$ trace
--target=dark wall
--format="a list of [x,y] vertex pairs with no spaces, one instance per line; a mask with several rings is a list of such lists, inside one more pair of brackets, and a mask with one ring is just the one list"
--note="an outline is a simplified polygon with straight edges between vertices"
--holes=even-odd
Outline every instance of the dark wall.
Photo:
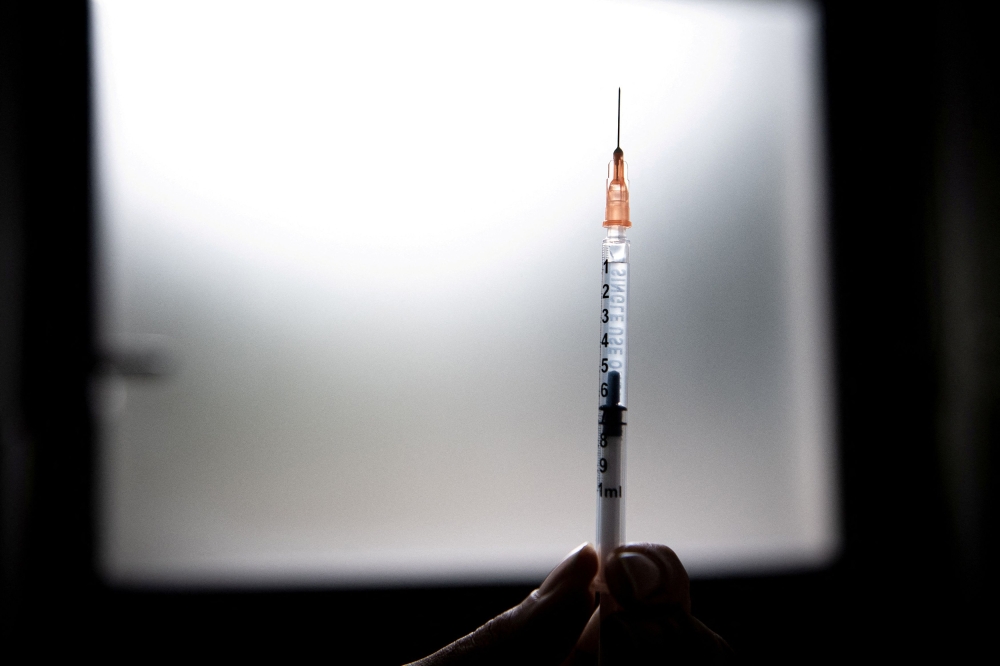
[[90,120],[87,6],[77,1],[55,7],[32,3],[3,3],[0,21],[0,86],[0,137],[3,199],[0,203],[4,263],[0,291],[3,387],[0,401],[0,435],[2,442],[4,603],[5,620],[20,619],[38,597],[52,600],[43,611],[52,622],[86,598],[92,588],[91,546],[92,426],[86,397],[92,355],[90,165]]
[[[995,588],[996,474],[1000,364],[1000,187],[996,50],[985,13],[972,3],[870,3],[826,2],[824,29],[844,541],[843,556],[829,569],[769,577],[694,581],[695,612],[749,659],[796,660],[881,652],[892,655],[969,651],[986,637]],[[0,394],[5,646],[79,647],[108,655],[139,638],[149,651],[187,653],[200,641],[225,654],[317,648],[335,653],[338,645],[367,646],[374,664],[414,659],[476,626],[524,596],[528,588],[509,587],[395,590],[176,593],[108,589],[97,582],[92,565],[93,430],[87,408],[87,380],[93,362],[87,5],[78,1],[55,8],[0,4]]]
[[842,565],[852,620],[876,637],[917,650],[952,650],[974,640],[994,586],[994,575],[984,566],[993,552],[995,496],[989,486],[996,477],[997,392],[1000,309],[997,302],[998,240],[997,50],[985,11],[973,3],[889,3],[859,4],[830,2],[827,7],[827,88],[833,203],[833,229],[846,550]]

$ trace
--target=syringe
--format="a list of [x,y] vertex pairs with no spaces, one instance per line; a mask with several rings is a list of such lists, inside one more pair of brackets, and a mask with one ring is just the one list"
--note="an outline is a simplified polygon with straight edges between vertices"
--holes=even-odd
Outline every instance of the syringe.
[[[597,484],[597,548],[601,564],[596,587],[600,592],[607,592],[603,577],[603,563],[610,553],[624,542],[626,433],[627,425],[627,333],[629,282],[629,244],[625,231],[631,226],[627,169],[620,146],[620,92],[619,88],[619,141],[608,168],[605,218],[603,225],[608,231],[602,245],[601,285],[599,409]],[[604,593],[601,597],[602,616],[612,610],[608,596]]]

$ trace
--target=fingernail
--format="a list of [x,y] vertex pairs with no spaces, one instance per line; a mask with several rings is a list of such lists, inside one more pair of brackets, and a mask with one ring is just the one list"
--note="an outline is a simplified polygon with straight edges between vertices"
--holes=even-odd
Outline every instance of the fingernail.
[[649,558],[639,553],[631,552],[623,552],[616,556],[631,590],[633,598],[638,601],[646,600],[653,596],[662,585],[660,568]]
[[550,593],[561,587],[567,585],[588,583],[596,571],[596,557],[590,544],[585,542],[572,551],[545,579],[539,589],[540,594]]

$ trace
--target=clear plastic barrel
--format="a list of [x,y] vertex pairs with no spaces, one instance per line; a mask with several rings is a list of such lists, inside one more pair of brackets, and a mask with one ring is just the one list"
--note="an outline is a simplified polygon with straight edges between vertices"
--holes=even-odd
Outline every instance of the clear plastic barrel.
[[[597,547],[602,563],[610,552],[624,543],[626,478],[625,474],[627,415],[627,333],[629,278],[629,242],[625,237],[624,227],[617,225],[608,228],[608,235],[603,244],[600,329],[599,412],[597,462]],[[598,589],[603,589],[603,572],[598,578]]]

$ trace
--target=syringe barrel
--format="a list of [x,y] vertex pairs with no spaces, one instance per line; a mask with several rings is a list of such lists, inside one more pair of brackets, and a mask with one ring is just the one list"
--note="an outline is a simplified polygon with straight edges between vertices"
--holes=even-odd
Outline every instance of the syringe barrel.
[[610,552],[624,543],[626,474],[627,389],[628,367],[627,351],[629,278],[629,242],[625,236],[625,227],[621,225],[610,226],[602,247],[602,264],[599,395],[598,455],[597,474],[597,510],[598,514],[597,547],[602,567],[598,580],[598,589],[603,588],[603,562]]
[[629,242],[625,235],[624,227],[616,226],[608,229],[608,234],[602,245],[601,329],[601,361],[600,380],[601,392],[599,404],[602,408],[607,405],[610,372],[618,373],[620,384],[620,393],[615,404],[627,410],[627,353],[629,274]]

